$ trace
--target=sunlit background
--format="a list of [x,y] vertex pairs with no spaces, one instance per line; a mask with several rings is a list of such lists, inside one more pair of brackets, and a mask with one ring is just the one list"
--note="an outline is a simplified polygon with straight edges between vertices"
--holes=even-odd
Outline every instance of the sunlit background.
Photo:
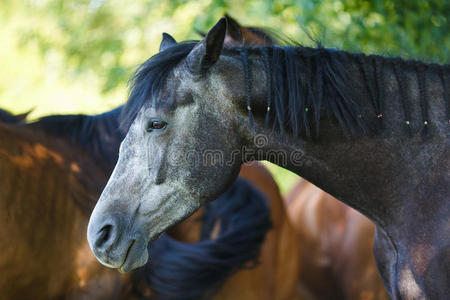
[[[448,64],[450,44],[450,1],[397,0],[375,1],[349,0],[340,1],[332,0],[315,1],[311,0],[214,1],[210,0],[189,1],[159,0],[150,1],[138,0],[52,0],[0,0],[0,106],[18,114],[32,109],[30,120],[47,114],[64,113],[99,113],[113,108],[123,103],[127,97],[127,81],[132,71],[142,62],[157,51],[162,32],[168,32],[178,40],[199,39],[198,31],[206,31],[226,12],[243,25],[266,27],[308,45],[314,45],[316,39],[326,47],[335,47],[350,51],[400,56]],[[295,175],[274,166],[270,166],[284,193],[297,181]]]

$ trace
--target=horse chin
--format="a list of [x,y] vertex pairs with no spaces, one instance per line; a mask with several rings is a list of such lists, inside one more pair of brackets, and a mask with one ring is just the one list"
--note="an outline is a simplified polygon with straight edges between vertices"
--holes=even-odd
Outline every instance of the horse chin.
[[130,245],[126,253],[121,266],[117,268],[120,273],[125,273],[133,270],[142,266],[146,264],[148,260],[148,256],[147,243],[141,239],[139,240],[132,240]]
[[120,273],[124,273],[129,272],[146,264],[148,260],[149,256],[148,249],[148,244],[153,242],[159,238],[171,225],[165,225],[160,224],[151,227],[155,230],[149,232],[146,239],[140,234],[134,234],[133,237],[134,237],[130,242],[126,252],[125,252],[122,264],[117,268]]

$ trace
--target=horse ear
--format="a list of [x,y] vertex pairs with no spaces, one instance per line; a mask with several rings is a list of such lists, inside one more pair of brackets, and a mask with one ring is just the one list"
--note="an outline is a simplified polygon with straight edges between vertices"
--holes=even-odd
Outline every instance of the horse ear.
[[218,59],[222,50],[227,26],[227,22],[225,18],[221,18],[216,25],[213,26],[206,35],[204,39],[199,42],[191,51],[188,55],[186,59],[187,65],[192,73],[197,74],[213,65]]
[[227,21],[227,31],[225,39],[227,43],[227,40],[230,44],[235,45],[241,45],[243,41],[242,40],[242,27],[238,22],[228,15],[227,14],[223,17],[225,17]]
[[166,33],[163,33],[162,36],[162,40],[159,48],[159,52],[161,52],[171,47],[176,44],[177,44],[176,40],[170,35]]
[[34,109],[33,107],[32,109],[27,112],[20,114],[15,115],[16,119],[19,121],[25,121],[27,117]]

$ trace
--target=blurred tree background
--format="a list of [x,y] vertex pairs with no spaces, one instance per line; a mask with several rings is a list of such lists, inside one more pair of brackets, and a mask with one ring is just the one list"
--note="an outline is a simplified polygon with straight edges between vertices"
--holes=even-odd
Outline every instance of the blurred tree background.
[[[19,113],[33,108],[32,118],[51,113],[96,113],[110,109],[125,101],[127,94],[127,81],[132,71],[142,62],[157,51],[162,32],[168,32],[178,40],[199,39],[196,30],[207,31],[225,12],[234,17],[243,25],[266,27],[308,45],[315,45],[306,32],[327,47],[334,47],[349,51],[398,56],[448,64],[450,44],[450,0],[376,0],[372,1],[354,0],[304,0],[300,1],[286,0],[239,1],[235,0],[133,0],[0,0],[0,107]],[[272,167],[271,169],[283,183],[282,189],[286,190],[296,178]]]

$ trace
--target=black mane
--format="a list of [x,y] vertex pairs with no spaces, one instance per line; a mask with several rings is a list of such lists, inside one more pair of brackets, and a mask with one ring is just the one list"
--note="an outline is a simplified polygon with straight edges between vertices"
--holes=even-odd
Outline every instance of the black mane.
[[[225,280],[233,273],[249,264],[254,266],[259,255],[259,251],[267,232],[271,228],[270,213],[265,197],[250,184],[246,180],[238,179],[229,189],[216,200],[206,205],[201,236],[201,241],[192,244],[179,242],[165,234],[149,246],[149,262],[134,275],[137,279],[144,275],[154,296],[150,299],[178,300],[189,299],[210,299]],[[211,235],[216,222],[220,222],[220,231],[217,239],[211,239]]]
[[[353,134],[367,132],[365,122],[351,84],[350,76],[344,65],[345,61],[360,65],[361,73],[374,110],[374,115],[381,119],[383,115],[382,95],[382,64],[389,64],[395,71],[404,66],[413,66],[418,75],[418,83],[421,93],[422,120],[427,126],[428,117],[424,81],[421,71],[431,68],[437,69],[444,88],[444,98],[448,106],[447,77],[450,69],[448,65],[441,66],[412,60],[406,61],[399,58],[388,58],[374,55],[354,54],[321,47],[313,48],[296,45],[290,46],[244,47],[224,48],[223,55],[234,55],[241,58],[243,62],[248,94],[250,90],[249,60],[256,58],[264,61],[268,90],[266,123],[282,133],[287,132],[297,135],[302,131],[309,137],[313,126],[318,136],[321,111],[326,111],[335,117],[344,131]],[[197,42],[184,42],[175,45],[151,57],[137,69],[131,80],[131,90],[129,99],[124,110],[121,127],[126,131],[142,106],[146,104],[158,106],[158,94],[165,82],[170,71],[188,55]],[[402,96],[405,119],[409,121],[407,98]],[[247,103],[242,104],[243,110],[246,106],[250,113],[250,125],[252,120],[250,95],[247,95]],[[395,76],[401,93],[403,81],[402,76]]]
[[71,142],[81,146],[87,150],[94,158],[99,159],[105,162],[108,169],[112,169],[117,160],[119,146],[125,135],[119,129],[119,119],[123,107],[121,106],[110,111],[96,115],[85,115],[81,114],[75,115],[54,115],[43,117],[37,121],[28,125],[33,128],[38,128],[48,134],[58,137],[67,139]]

